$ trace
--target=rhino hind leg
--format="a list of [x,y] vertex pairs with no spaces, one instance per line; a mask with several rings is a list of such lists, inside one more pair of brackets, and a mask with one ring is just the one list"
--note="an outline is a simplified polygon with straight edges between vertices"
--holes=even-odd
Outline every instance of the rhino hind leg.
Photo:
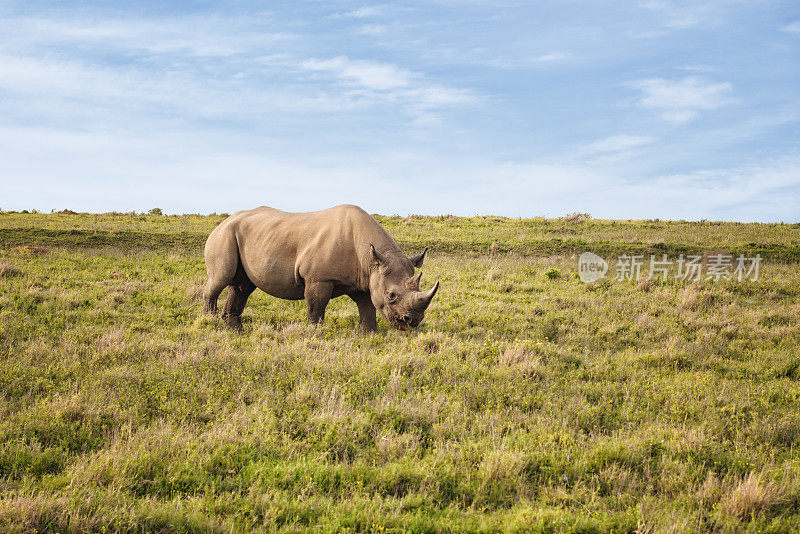
[[222,316],[228,326],[237,331],[241,331],[242,327],[241,322],[241,315],[249,297],[256,287],[248,277],[240,263],[238,266],[234,279],[228,287],[228,296]]
[[228,285],[228,281],[217,279],[209,278],[203,290],[204,312],[211,315],[217,315],[217,301],[223,289]]
[[205,247],[204,254],[207,271],[208,279],[203,291],[204,312],[215,316],[217,312],[217,301],[224,288],[234,283],[234,279],[241,265],[237,243],[234,234],[227,228],[217,227],[210,235]]

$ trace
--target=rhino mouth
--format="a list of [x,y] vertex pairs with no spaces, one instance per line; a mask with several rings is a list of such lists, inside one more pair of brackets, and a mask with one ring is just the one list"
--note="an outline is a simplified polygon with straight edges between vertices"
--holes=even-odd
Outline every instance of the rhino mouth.
[[413,322],[410,317],[404,317],[398,314],[391,314],[390,316],[386,317],[391,325],[395,328],[402,331],[407,331],[412,325],[413,327]]
[[419,318],[408,316],[410,317],[403,317],[395,316],[391,322],[394,327],[402,331],[406,331],[412,328],[417,327],[421,323],[421,319]]
[[406,331],[411,327],[410,322],[399,318],[397,318],[393,321],[395,328],[396,328],[402,331]]

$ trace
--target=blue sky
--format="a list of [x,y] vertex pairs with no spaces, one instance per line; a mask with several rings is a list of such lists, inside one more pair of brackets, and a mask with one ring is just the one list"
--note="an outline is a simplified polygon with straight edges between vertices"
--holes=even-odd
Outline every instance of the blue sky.
[[265,204],[292,211],[319,209],[341,203],[357,203],[372,213],[551,216],[583,211],[599,218],[651,218],[797,222],[800,213],[800,4],[788,1],[513,1],[438,0],[374,3],[339,1],[244,2],[57,2],[0,0],[0,209],[143,211],[158,206],[170,213],[227,212]]

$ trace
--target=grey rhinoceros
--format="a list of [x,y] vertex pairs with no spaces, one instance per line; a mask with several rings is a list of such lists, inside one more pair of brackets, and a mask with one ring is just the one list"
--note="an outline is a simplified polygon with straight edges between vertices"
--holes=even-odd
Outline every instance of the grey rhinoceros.
[[361,326],[368,331],[377,330],[376,308],[391,325],[401,330],[419,325],[439,286],[438,282],[428,291],[420,291],[421,271],[415,275],[415,267],[422,267],[427,250],[408,258],[394,240],[378,222],[361,208],[353,205],[341,205],[324,210],[304,213],[290,213],[267,207],[237,212],[220,223],[208,237],[204,251],[208,280],[203,290],[204,310],[216,315],[218,297],[225,286],[230,288],[223,315],[228,325],[237,330],[241,329],[240,317],[250,294],[257,288],[277,298],[293,300],[305,299],[308,306],[308,319],[313,323],[322,323],[329,299],[347,295],[357,303]]

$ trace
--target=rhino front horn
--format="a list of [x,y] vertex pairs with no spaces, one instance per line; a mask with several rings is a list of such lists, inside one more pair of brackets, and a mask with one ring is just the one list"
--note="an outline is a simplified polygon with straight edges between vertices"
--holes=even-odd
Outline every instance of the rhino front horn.
[[420,292],[420,299],[424,304],[427,307],[438,290],[439,286],[438,280],[435,285],[429,290],[425,292]]

